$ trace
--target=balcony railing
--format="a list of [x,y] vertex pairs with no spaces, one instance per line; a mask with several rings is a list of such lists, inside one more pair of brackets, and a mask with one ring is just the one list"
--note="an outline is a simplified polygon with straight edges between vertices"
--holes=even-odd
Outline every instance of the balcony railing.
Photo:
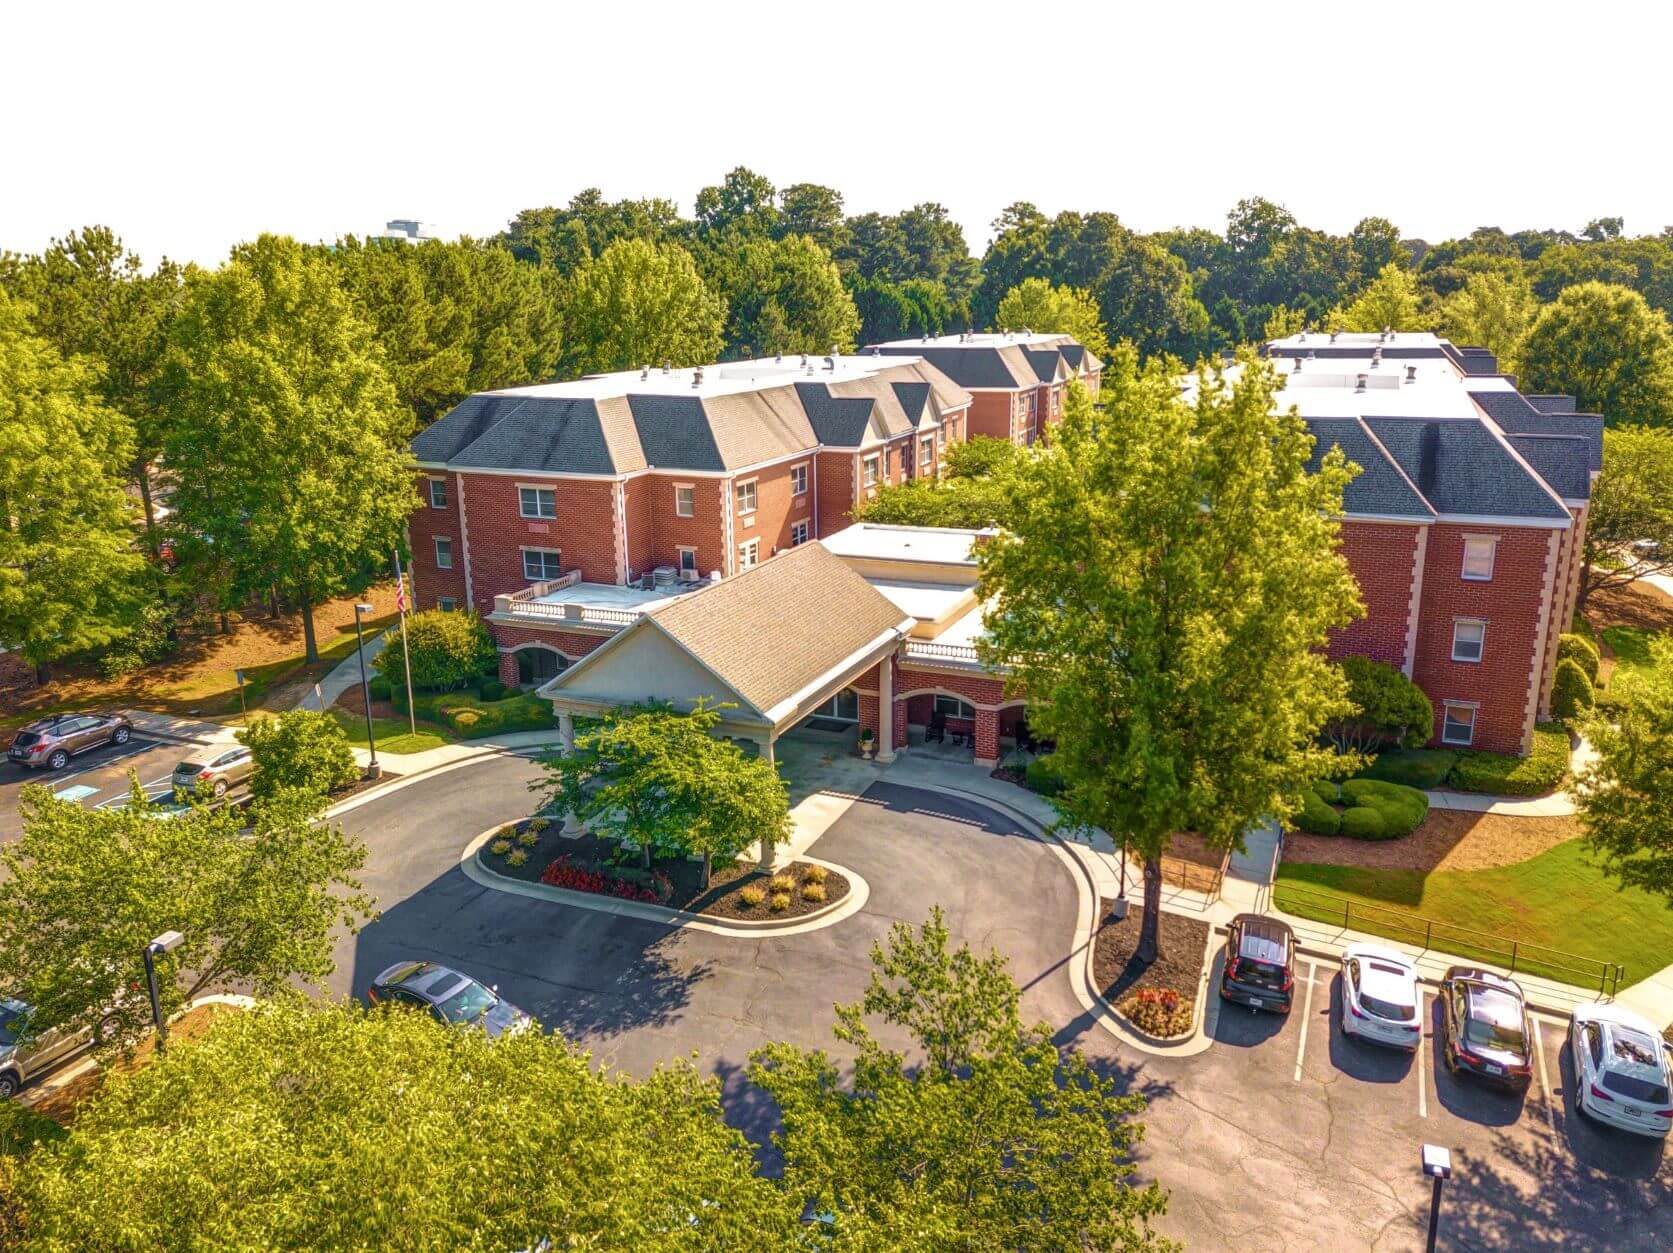
[[948,644],[908,639],[905,643],[905,654],[907,658],[918,658],[931,661],[950,662],[970,666],[980,667],[982,663],[975,647],[971,645]]
[[495,614],[538,619],[550,622],[561,622],[614,629],[630,625],[640,616],[640,610],[590,606],[572,602],[548,602],[540,598],[573,586],[582,581],[582,572],[578,569],[567,572],[558,578],[535,583],[515,593],[495,595]]

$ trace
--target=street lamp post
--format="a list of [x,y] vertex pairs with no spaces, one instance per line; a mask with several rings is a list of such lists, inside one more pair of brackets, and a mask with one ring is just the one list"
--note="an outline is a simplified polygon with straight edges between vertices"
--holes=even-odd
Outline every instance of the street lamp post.
[[380,777],[381,771],[377,761],[368,681],[364,656],[362,615],[373,612],[374,606],[364,603],[355,603],[354,609],[357,638],[357,651],[365,712],[370,761],[365,778],[376,779]]
[[1434,1179],[1426,1245],[1427,1253],[1435,1253],[1443,1183],[1451,1174],[1450,1152],[1447,1148],[1425,1143],[1422,1147],[1422,1165],[1424,1174]]
[[179,931],[171,930],[163,933],[149,942],[143,952],[143,957],[154,1024],[157,1034],[157,1048],[160,1053],[166,1047],[166,1023],[162,1013],[155,964],[155,958],[173,950],[183,942],[183,936]]

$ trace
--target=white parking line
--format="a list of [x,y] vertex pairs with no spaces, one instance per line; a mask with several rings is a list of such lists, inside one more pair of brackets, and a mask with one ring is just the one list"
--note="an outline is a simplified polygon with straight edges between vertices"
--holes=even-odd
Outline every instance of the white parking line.
[[135,744],[131,747],[68,774],[52,776],[51,782],[54,787],[60,787],[71,780],[119,761],[146,751],[156,746],[148,742]]
[[1428,1041],[1432,1033],[1430,1007],[1430,1001],[1426,989],[1420,988],[1418,993],[1419,1007],[1420,1041],[1416,1054],[1416,1071],[1418,1079],[1418,1111],[1421,1118],[1427,1118],[1427,1088],[1425,1055],[1429,1050]]
[[1544,1022],[1535,1016],[1532,1020],[1534,1049],[1546,1124],[1549,1130],[1555,1132],[1552,1093],[1543,1046]]
[[1308,1028],[1310,1022],[1314,985],[1317,969],[1317,962],[1309,962],[1307,980],[1307,985],[1301,1022],[1297,1057],[1293,1077],[1295,1082],[1300,1082],[1302,1075],[1306,1048]]

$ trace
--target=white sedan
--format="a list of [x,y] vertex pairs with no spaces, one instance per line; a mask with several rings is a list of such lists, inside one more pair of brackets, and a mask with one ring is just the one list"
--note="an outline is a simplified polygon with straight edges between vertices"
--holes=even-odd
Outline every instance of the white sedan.
[[1415,1053],[1422,1041],[1417,971],[1410,959],[1393,949],[1371,944],[1353,944],[1344,949],[1342,961],[1342,1027],[1344,1034]]
[[1571,1040],[1575,1078],[1573,1097],[1578,1113],[1616,1128],[1649,1137],[1666,1138],[1673,1123],[1673,1082],[1667,1049],[1658,1034],[1646,1020],[1619,1006],[1588,1004],[1573,1010]]

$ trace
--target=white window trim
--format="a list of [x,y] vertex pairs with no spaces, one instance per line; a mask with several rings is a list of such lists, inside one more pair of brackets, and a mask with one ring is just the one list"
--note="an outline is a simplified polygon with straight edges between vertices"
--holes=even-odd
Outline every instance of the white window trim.
[[[790,534],[790,546],[799,546],[808,542],[810,538],[810,528],[808,519],[801,519],[791,523]],[[801,539],[796,538],[799,530]]]
[[872,453],[862,458],[862,485],[869,488],[877,486],[880,482],[881,466],[880,454]]
[[[428,501],[430,508],[438,510],[446,510],[449,506],[447,495],[447,480],[445,476],[427,476],[428,489]],[[436,488],[439,484],[443,495],[442,503],[436,504]]]
[[[695,483],[676,483],[673,485],[675,494],[675,515],[684,518],[690,518],[695,516]],[[687,492],[691,493],[690,510],[681,510],[681,492]]]
[[[747,518],[758,511],[759,501],[759,482],[758,478],[753,477],[748,479],[735,481],[733,488],[733,496],[736,513],[741,517]],[[746,487],[751,489],[750,495],[753,503],[746,507],[741,502],[741,494]]]
[[[524,483],[518,482],[516,486],[519,499],[519,516],[525,519],[545,521],[556,520],[556,491],[554,486],[549,484]],[[551,495],[553,503],[553,512],[549,515],[538,513],[528,513],[524,508],[523,494],[524,490],[539,492],[544,492]]]
[[[742,542],[738,546],[738,567],[740,571],[756,567],[760,564],[760,538],[753,538]],[[748,551],[751,555],[751,559],[746,563],[744,555]]]
[[[809,484],[811,480],[811,462],[805,461],[790,466],[790,478],[794,497],[806,495],[809,489]],[[798,478],[798,472],[800,472],[800,487],[797,486]]]
[[[1493,579],[1496,561],[1497,536],[1477,536],[1465,535],[1464,540],[1464,548],[1461,560],[1461,577],[1466,581],[1488,582]],[[1469,548],[1472,543],[1486,543],[1489,547],[1489,556],[1486,574],[1472,574],[1469,570]]]
[[[1473,744],[1474,729],[1479,712],[1479,705],[1473,702],[1451,701],[1443,701],[1441,741],[1446,744],[1463,747]],[[1469,715],[1467,735],[1462,740],[1449,737],[1450,721],[1448,714],[1454,710],[1467,710]]]
[[[1485,653],[1485,639],[1487,620],[1479,618],[1455,618],[1453,624],[1453,631],[1451,651],[1451,660],[1464,663],[1478,664],[1483,660]],[[1458,653],[1459,639],[1459,630],[1461,626],[1480,626],[1479,652],[1476,657],[1462,656]]]
[[925,470],[933,468],[935,461],[935,439],[932,434],[921,438],[919,442],[919,470]]
[[[453,570],[453,544],[451,536],[433,536],[433,552],[436,568],[440,570]],[[447,554],[446,561],[442,560],[442,549],[445,544]]]
[[[533,582],[541,582],[562,576],[561,549],[535,546],[521,546],[520,551],[522,559],[524,577]],[[527,558],[529,554],[550,554],[557,557],[559,569],[557,575],[530,575]]]
[[453,612],[457,611],[457,598],[449,596],[441,596],[437,598],[437,609],[443,612]]

